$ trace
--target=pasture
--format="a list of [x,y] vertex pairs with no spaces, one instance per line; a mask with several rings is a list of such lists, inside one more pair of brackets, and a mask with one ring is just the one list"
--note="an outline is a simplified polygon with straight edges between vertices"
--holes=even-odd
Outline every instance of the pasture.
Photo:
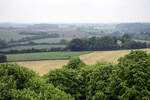
[[47,60],[65,60],[70,58],[73,57],[79,56],[85,54],[90,53],[90,51],[84,51],[86,52],[82,51],[84,52],[45,52],[35,53],[31,53],[17,54],[8,54],[7,57],[7,61],[10,62],[25,61],[32,61]]
[[33,42],[40,43],[59,43],[61,39],[62,40],[63,39],[69,41],[73,38],[44,38],[46,39],[33,40]]
[[13,31],[4,29],[0,29],[0,39],[7,40],[5,41],[17,40],[22,39],[20,38],[26,37],[26,36],[18,34],[18,33]]
[[55,47],[65,47],[65,45],[34,45],[32,46],[19,46],[13,47],[2,49],[0,50],[2,51],[15,50],[19,50],[30,49],[34,48],[35,49],[43,49],[44,48],[49,49]]
[[[131,51],[129,50],[117,50],[115,51],[99,51],[88,53],[83,54],[85,55],[80,55],[81,60],[82,60],[87,64],[91,65],[96,63],[97,62],[102,61],[106,61],[114,63],[117,63],[118,58],[119,58],[129,53]],[[32,61],[22,62],[18,62],[16,63],[22,66],[28,67],[28,68],[32,69],[41,75],[45,74],[51,70],[58,68],[60,68],[64,65],[68,63],[68,60],[45,60],[41,61]],[[150,53],[150,49],[141,49],[148,52],[149,53]]]

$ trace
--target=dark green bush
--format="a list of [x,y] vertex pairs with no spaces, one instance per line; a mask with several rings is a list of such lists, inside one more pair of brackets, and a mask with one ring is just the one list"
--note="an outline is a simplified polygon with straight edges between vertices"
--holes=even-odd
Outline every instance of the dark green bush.
[[80,85],[82,82],[82,78],[78,72],[78,71],[72,69],[68,69],[62,68],[64,69],[58,69],[51,71],[46,75],[43,77],[48,81],[46,82],[52,84],[57,88],[58,88],[63,91],[72,95],[73,97],[78,98],[81,96],[80,89],[81,91]]
[[112,94],[111,98],[115,99],[114,100],[118,99],[121,100],[149,100],[150,98],[150,55],[143,51],[136,50],[138,51],[131,51],[130,54],[127,55],[119,59],[118,69],[116,71],[111,77],[111,83],[109,89]]
[[39,76],[34,72],[26,68],[18,66],[17,64],[0,64],[0,100],[72,100],[73,98],[69,95],[63,92],[58,89],[54,88],[55,87],[51,84],[46,84],[46,81]]
[[80,73],[83,78],[84,83],[85,87],[86,100],[92,100],[93,97],[94,99],[95,100],[102,100],[106,99],[107,95],[107,91],[108,85],[110,82],[109,78],[110,78],[111,75],[113,70],[115,70],[115,65],[114,65],[110,63],[104,62],[100,62],[95,65],[85,67],[80,70]]
[[25,89],[21,90],[12,89],[10,92],[11,98],[13,100],[41,100],[40,95],[29,89]]
[[109,63],[104,62],[102,63],[97,63],[96,65],[90,66],[84,66],[79,69],[81,70],[69,69],[64,68],[62,69],[57,69],[48,73],[48,74],[43,77],[47,80],[47,83],[51,83],[52,84],[56,87],[65,92],[70,94],[78,100],[90,100],[94,97],[93,96],[97,97],[100,95],[96,95],[101,92],[105,95],[102,96],[106,97],[107,95],[104,94],[106,92],[107,85],[110,81],[108,80],[112,72],[113,69],[114,71],[114,65]]
[[75,58],[71,58],[69,62],[65,67],[69,69],[80,69],[80,68],[85,66],[85,63],[82,61],[81,61],[79,57],[73,57]]
[[0,63],[8,62],[7,61],[7,56],[5,55],[1,55],[0,53]]

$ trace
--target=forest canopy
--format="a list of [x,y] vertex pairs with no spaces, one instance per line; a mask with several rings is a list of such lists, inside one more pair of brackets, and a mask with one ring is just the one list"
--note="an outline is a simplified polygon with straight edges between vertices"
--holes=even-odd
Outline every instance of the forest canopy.
[[41,100],[149,100],[150,98],[150,54],[144,51],[140,50],[135,50],[117,60],[119,64],[115,64],[107,62],[99,62],[94,65],[87,65],[82,62],[79,58],[72,58],[68,64],[64,66],[60,69],[53,70],[41,77],[39,75],[27,68],[22,67],[16,64],[12,64],[8,63],[4,64],[0,64],[0,99],[3,100]]

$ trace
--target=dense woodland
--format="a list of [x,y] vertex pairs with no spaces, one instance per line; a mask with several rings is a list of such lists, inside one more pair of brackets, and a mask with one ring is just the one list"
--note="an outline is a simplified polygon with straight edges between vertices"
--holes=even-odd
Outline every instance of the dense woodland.
[[94,51],[110,50],[126,49],[136,49],[147,48],[147,44],[142,42],[138,42],[132,39],[128,34],[124,34],[123,36],[119,37],[112,36],[96,37],[87,38],[77,39],[73,39],[73,40],[69,42],[68,47],[71,51],[89,51],[87,50]]
[[79,58],[72,58],[68,64],[64,66],[60,69],[56,69],[41,77],[34,72],[28,69],[15,64],[0,64],[0,100],[149,100],[150,98],[150,55],[144,51],[136,50],[137,51],[132,51],[127,55],[118,59],[118,64],[116,64],[105,62],[100,62],[94,65],[87,65],[82,62]]

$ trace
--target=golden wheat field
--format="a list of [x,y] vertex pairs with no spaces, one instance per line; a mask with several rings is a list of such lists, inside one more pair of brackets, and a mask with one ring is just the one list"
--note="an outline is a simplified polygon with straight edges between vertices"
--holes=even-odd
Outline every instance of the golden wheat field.
[[[95,64],[97,62],[101,61],[105,61],[115,63],[117,63],[117,59],[129,53],[131,51],[129,50],[118,50],[114,51],[96,51],[88,54],[82,55],[81,54],[80,59],[84,61],[87,64]],[[68,60],[47,60],[43,61],[30,61],[22,62],[18,62],[16,63],[22,66],[24,66],[33,70],[41,75],[45,74],[51,70],[58,68],[60,68],[64,65],[68,63]],[[148,52],[149,53],[150,53],[150,49],[141,49]]]

